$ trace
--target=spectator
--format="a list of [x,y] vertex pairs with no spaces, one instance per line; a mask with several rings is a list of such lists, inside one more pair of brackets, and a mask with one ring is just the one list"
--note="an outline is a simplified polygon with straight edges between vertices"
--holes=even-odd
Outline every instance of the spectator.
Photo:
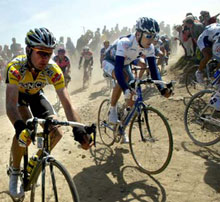
[[183,48],[185,53],[185,57],[190,57],[194,55],[193,46],[193,44],[192,39],[190,35],[190,31],[188,27],[184,26],[184,29],[181,25],[177,25],[176,27],[175,25],[175,28],[179,35],[180,36],[176,37],[177,38],[175,39],[180,41],[180,44]]
[[21,45],[16,42],[16,38],[13,37],[12,39],[12,43],[10,47],[11,53],[12,51],[12,56],[13,58],[20,54],[21,46]]
[[190,29],[190,33],[193,41],[193,47],[194,53],[196,53],[197,41],[197,40],[199,36],[203,31],[205,28],[203,24],[199,22],[195,22],[195,19],[193,15],[188,15],[183,22],[184,22],[184,25]]
[[199,18],[201,23],[205,26],[209,25],[213,23],[216,23],[217,22],[217,18],[220,14],[220,13],[212,17],[211,17],[209,12],[207,11],[201,11],[200,14]]
[[73,61],[74,60],[75,52],[76,49],[70,37],[67,37],[66,48],[67,54],[70,59],[70,61]]

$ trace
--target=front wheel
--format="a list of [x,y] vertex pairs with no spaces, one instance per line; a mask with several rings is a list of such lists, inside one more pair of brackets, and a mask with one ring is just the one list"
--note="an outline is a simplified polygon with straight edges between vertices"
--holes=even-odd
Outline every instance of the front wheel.
[[47,201],[60,202],[67,202],[71,201],[76,202],[80,202],[79,197],[77,192],[76,187],[71,177],[68,172],[62,164],[55,160],[56,159],[50,158],[52,159],[48,159],[46,163],[45,169],[42,173],[42,169],[43,163],[41,162],[38,166],[33,174],[34,175],[33,182],[31,190],[31,202]]
[[135,115],[132,120],[130,125],[129,132],[129,137],[130,143],[129,141],[130,148],[133,158],[138,166],[142,172],[149,174],[157,174],[163,171],[168,165],[170,161],[172,156],[173,146],[173,142],[172,133],[169,125],[166,118],[156,109],[152,107],[144,105],[140,112]]
[[220,129],[220,112],[216,111],[213,107],[209,105],[209,103],[211,96],[216,92],[213,90],[202,90],[193,96],[188,103],[185,110],[184,117],[184,121],[185,129],[187,133],[190,138],[196,145],[203,146],[207,146],[212,145],[220,141],[219,133]]

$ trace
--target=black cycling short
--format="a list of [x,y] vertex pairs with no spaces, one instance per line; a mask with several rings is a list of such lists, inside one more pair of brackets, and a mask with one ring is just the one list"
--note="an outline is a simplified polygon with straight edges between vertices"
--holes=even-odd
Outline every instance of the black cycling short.
[[57,114],[56,113],[52,106],[44,95],[44,94],[42,90],[37,93],[33,95],[23,93],[19,92],[18,102],[18,106],[29,106],[32,113],[34,117],[42,118],[44,119],[51,115]]

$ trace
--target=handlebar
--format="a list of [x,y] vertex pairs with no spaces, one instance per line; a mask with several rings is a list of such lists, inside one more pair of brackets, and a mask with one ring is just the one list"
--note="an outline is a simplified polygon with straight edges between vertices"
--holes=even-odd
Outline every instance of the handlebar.
[[64,126],[80,127],[84,127],[87,133],[87,134],[91,135],[92,133],[94,136],[94,146],[96,146],[96,128],[95,124],[90,125],[92,126],[87,126],[84,124],[78,122],[68,121],[59,121],[55,119],[52,118],[42,119],[36,117],[29,119],[26,122],[28,128],[31,132],[31,139],[34,145],[35,141],[35,137],[37,132],[37,128],[38,124],[43,124],[44,126],[44,133],[49,134],[49,127],[50,125],[57,126],[55,125]]
[[174,88],[174,86],[176,82],[177,81],[172,80],[169,82],[164,81],[160,80],[153,80],[149,78],[145,78],[147,79],[139,80],[137,81],[137,85],[139,86],[143,84],[149,83],[150,84],[154,83],[155,84],[159,84],[166,85],[166,87],[170,89],[173,88]]

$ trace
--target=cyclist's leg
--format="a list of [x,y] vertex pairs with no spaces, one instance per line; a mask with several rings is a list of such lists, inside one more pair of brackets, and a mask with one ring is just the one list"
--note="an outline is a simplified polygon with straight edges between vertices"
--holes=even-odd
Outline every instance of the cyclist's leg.
[[83,87],[84,87],[87,81],[88,74],[87,76],[88,73],[86,64],[85,66],[84,64],[83,68],[84,68],[83,81]]
[[[25,148],[19,146],[16,136],[13,137],[12,146],[12,151],[13,163],[13,167],[18,169],[20,168],[20,164],[23,154],[24,156]],[[31,118],[31,114],[27,106],[19,106],[18,109],[21,116],[24,121],[25,121],[29,118]]]
[[[132,73],[130,65],[126,65],[128,66],[125,66],[124,71],[126,80],[128,83],[132,81],[135,81],[134,74]],[[127,99],[127,106],[131,108],[133,106],[134,102],[132,99],[132,95],[128,101]]]

